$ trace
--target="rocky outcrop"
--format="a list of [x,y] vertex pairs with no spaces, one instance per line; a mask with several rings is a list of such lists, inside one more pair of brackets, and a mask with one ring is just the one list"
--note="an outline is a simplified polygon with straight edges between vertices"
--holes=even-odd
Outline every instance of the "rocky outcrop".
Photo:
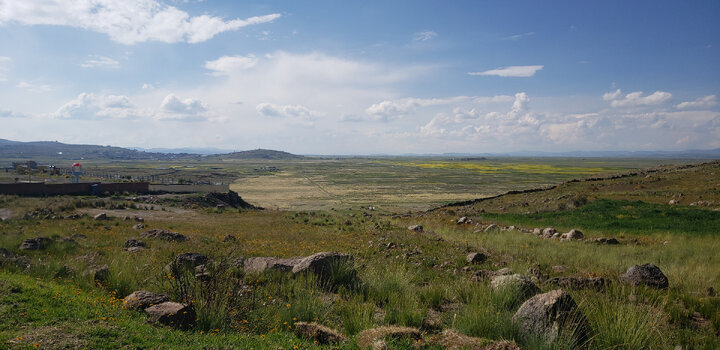
[[123,300],[123,307],[130,309],[145,309],[154,305],[159,304],[169,301],[171,301],[167,295],[154,293],[142,290],[138,290],[125,297]]
[[49,238],[45,237],[37,237],[24,240],[19,247],[20,250],[43,250],[47,248],[53,241]]
[[162,229],[152,229],[152,230],[142,233],[140,236],[144,238],[153,238],[158,239],[175,242],[183,242],[188,240],[187,237],[179,233],[166,230]]
[[571,296],[563,290],[559,289],[536,295],[523,303],[512,318],[513,322],[519,326],[522,333],[527,336],[535,336],[544,339],[547,343],[551,343],[559,337],[568,337],[575,340],[576,347],[583,347],[590,337],[590,328],[586,319]]
[[629,268],[625,273],[620,276],[620,280],[635,286],[644,285],[659,289],[664,289],[668,288],[669,284],[668,280],[664,273],[656,266],[653,264],[650,263],[642,265],[635,265]]
[[320,344],[326,345],[329,344],[336,344],[346,342],[347,338],[337,331],[328,327],[315,323],[297,322],[295,324],[295,328],[294,332],[297,336],[316,341]]
[[194,308],[190,305],[167,301],[147,308],[145,310],[152,322],[158,323],[177,328],[185,329],[190,327],[195,323],[196,315]]

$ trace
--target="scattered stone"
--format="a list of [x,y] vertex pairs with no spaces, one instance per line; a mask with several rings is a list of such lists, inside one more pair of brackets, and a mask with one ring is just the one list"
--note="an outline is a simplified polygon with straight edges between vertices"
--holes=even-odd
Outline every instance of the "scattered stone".
[[128,239],[124,244],[124,246],[127,250],[127,248],[138,247],[147,248],[147,244],[144,242],[139,240],[133,239]]
[[358,336],[357,341],[358,346],[364,349],[372,347],[374,349],[381,349],[386,348],[385,339],[390,338],[398,340],[409,340],[416,342],[422,338],[421,332],[416,328],[396,326],[383,326],[379,327],[373,328],[362,331]]
[[562,277],[557,277],[549,279],[547,283],[559,286],[560,287],[570,289],[591,289],[599,291],[605,291],[606,285],[610,282],[604,278],[600,277],[594,277],[568,276],[564,276]]
[[94,220],[107,220],[108,218],[107,214],[103,212],[98,214],[93,217]]
[[70,238],[77,239],[87,239],[87,236],[83,234],[77,233],[75,233],[71,235]]
[[237,239],[234,235],[230,234],[229,234],[224,237],[223,242],[233,242],[237,241]]
[[176,232],[172,232],[164,229],[152,229],[152,230],[142,233],[140,237],[147,238],[155,238],[164,240],[168,241],[179,242],[183,242],[189,239],[185,236]]
[[602,237],[598,238],[593,238],[588,241],[590,242],[600,244],[604,244],[615,245],[621,243],[615,238],[609,238]]
[[135,253],[143,251],[147,249],[148,248],[138,246],[134,247],[129,247],[124,250],[130,253]]
[[149,316],[151,321],[173,327],[184,329],[188,328],[193,325],[196,319],[196,314],[194,308],[190,305],[189,305],[169,301],[154,305],[145,309],[145,311]]
[[473,222],[473,220],[464,216],[457,220],[457,224],[472,224]]
[[0,248],[0,266],[15,265],[19,267],[30,268],[30,261],[27,257],[20,255],[15,254],[11,252],[4,248]]
[[550,238],[555,239],[560,239],[562,236],[563,235],[559,232],[557,232],[553,234]]
[[444,349],[451,349],[455,350],[464,349],[485,349],[484,347],[492,343],[492,341],[484,338],[470,337],[452,329],[445,330],[439,335],[431,339],[429,343],[440,346]]
[[674,199],[672,199],[667,203],[670,205],[676,205],[680,202]]
[[491,279],[491,285],[494,291],[500,291],[506,288],[518,288],[527,298],[540,292],[540,289],[526,276],[518,274],[514,274],[510,275],[504,275],[496,276]]
[[194,269],[198,266],[206,264],[209,260],[205,255],[198,253],[184,253],[177,256],[171,263],[166,266],[166,271],[172,272],[173,274],[177,274],[183,270]]
[[579,310],[575,302],[570,295],[562,290],[558,289],[545,293],[536,295],[524,302],[512,318],[513,322],[519,325],[522,333],[526,335],[531,335],[543,338],[549,344],[564,333],[571,332],[570,336],[576,340],[577,347],[581,347],[586,344],[590,336],[590,327],[585,317]]
[[512,270],[512,269],[505,267],[506,268],[502,268],[494,272],[494,275],[497,276],[502,276],[511,275],[515,273]]
[[480,264],[486,261],[488,257],[484,253],[478,252],[472,252],[467,255],[466,259],[467,263],[474,264]]
[[490,270],[479,270],[475,272],[474,272],[470,279],[474,281],[480,282],[492,277],[496,275],[495,274],[494,271]]
[[110,271],[108,265],[100,265],[89,270],[84,274],[93,276],[93,281],[97,284],[104,285],[109,280],[110,276]]
[[408,231],[409,230],[417,232],[423,232],[423,226],[419,225],[412,225],[408,227]]
[[664,289],[668,288],[669,284],[668,280],[664,273],[656,266],[653,264],[648,263],[643,265],[635,265],[629,268],[625,273],[620,276],[621,281],[634,285],[645,285],[659,289]]
[[324,345],[342,343],[347,341],[347,338],[337,331],[328,327],[315,323],[297,322],[295,324],[295,328],[294,332],[297,336],[316,341],[319,343]]
[[548,227],[542,230],[542,236],[546,238],[550,238],[557,232],[554,228],[550,227]]
[[19,248],[21,250],[43,250],[52,243],[52,239],[45,237],[34,237],[36,238],[25,239],[21,244]]
[[134,224],[133,229],[141,229],[145,228],[145,225],[141,223],[135,225]]
[[138,290],[125,297],[123,300],[123,307],[130,309],[145,309],[154,305],[169,301],[171,301],[167,295],[154,293],[147,291],[142,290]]
[[330,280],[332,271],[335,268],[343,264],[353,265],[353,258],[351,255],[334,252],[320,252],[301,259],[292,269],[292,274],[299,274],[309,272],[313,273],[322,281],[326,281]]
[[302,257],[287,258],[267,257],[252,257],[246,259],[244,263],[244,269],[246,273],[261,273],[267,271],[272,271],[291,272],[296,264],[302,260]]
[[486,227],[485,226],[484,232],[498,231],[499,230],[499,226],[495,224],[491,224]]
[[386,244],[386,248],[388,249],[392,249],[396,247],[396,244],[393,242],[389,242]]
[[573,229],[568,232],[562,235],[561,238],[564,240],[580,240],[584,238],[584,236],[582,232],[578,230],[574,229]]
[[134,216],[133,219],[138,222],[144,222],[144,218],[138,216]]
[[535,235],[542,235],[542,229],[538,228],[534,228],[532,232]]

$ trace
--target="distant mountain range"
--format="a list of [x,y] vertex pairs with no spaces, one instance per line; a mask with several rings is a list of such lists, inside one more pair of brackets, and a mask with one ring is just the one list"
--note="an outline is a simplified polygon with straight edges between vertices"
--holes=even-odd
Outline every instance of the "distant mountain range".
[[[217,148],[155,148],[151,149],[115,147],[109,146],[68,144],[52,141],[23,142],[0,139],[0,158],[57,160],[105,159],[122,160],[161,160],[204,159],[215,158],[219,159],[278,160],[303,158],[303,156],[280,151],[261,149],[233,152]],[[481,157],[572,157],[633,158],[654,158],[711,159],[720,159],[720,148],[707,150],[661,151],[585,151],[551,152],[527,151],[500,153],[455,153],[433,154],[409,154],[401,155],[377,154],[368,156],[424,156],[460,158],[471,160]],[[330,155],[317,155],[321,157]]]

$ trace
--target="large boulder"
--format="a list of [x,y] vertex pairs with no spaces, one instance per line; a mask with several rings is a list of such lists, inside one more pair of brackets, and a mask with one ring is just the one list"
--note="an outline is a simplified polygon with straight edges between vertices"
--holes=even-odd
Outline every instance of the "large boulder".
[[343,264],[351,265],[353,261],[353,257],[349,255],[335,252],[320,252],[301,259],[292,269],[292,274],[299,274],[309,272],[315,274],[320,280],[325,281],[329,280],[332,277],[333,269],[336,269]]
[[347,341],[347,338],[337,331],[328,327],[316,323],[296,322],[294,333],[299,337],[310,339],[324,345],[341,343]]
[[571,296],[563,290],[559,289],[536,295],[524,302],[512,318],[513,322],[517,324],[524,335],[540,337],[547,343],[551,343],[560,337],[574,339],[576,347],[581,347],[585,346],[590,336],[590,328],[586,319]]
[[669,284],[668,280],[664,273],[656,266],[653,264],[650,263],[642,265],[635,265],[629,268],[625,273],[620,276],[620,280],[627,283],[638,286],[639,285],[644,285],[659,289],[664,289],[668,288]]
[[509,275],[500,275],[494,276],[491,280],[491,285],[494,291],[501,291],[507,288],[514,288],[522,292],[525,297],[529,297],[536,294],[540,292],[540,289],[526,276],[518,274],[513,274]]
[[244,263],[244,269],[246,273],[261,273],[266,271],[270,271],[291,272],[297,263],[298,264],[303,258],[301,257],[288,258],[266,257],[253,257],[245,259]]
[[357,342],[358,346],[363,349],[369,348],[371,347],[375,349],[381,349],[386,347],[385,340],[389,338],[397,340],[409,340],[416,342],[422,339],[422,333],[416,328],[396,326],[383,326],[369,329],[363,331],[358,335]]
[[154,305],[145,309],[151,321],[173,327],[184,329],[188,328],[193,325],[196,319],[196,314],[194,308],[190,305],[167,301],[159,304]]
[[131,309],[145,309],[154,305],[163,303],[164,302],[171,301],[167,295],[154,293],[142,290],[138,290],[125,297],[123,301],[123,307]]
[[162,229],[153,229],[143,233],[142,232],[141,237],[146,238],[153,238],[176,242],[183,242],[188,240],[187,237],[179,233],[166,230]]
[[23,241],[19,247],[20,250],[43,250],[49,246],[53,242],[50,238],[44,237],[37,237],[33,238],[30,238]]

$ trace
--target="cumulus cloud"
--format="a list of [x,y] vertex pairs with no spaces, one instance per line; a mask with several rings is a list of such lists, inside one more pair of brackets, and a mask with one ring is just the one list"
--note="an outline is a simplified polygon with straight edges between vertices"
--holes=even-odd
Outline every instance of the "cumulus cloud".
[[527,66],[511,66],[489,70],[481,72],[469,72],[468,74],[472,76],[488,76],[511,77],[530,77],[534,76],[537,71],[541,70],[545,66],[541,65],[529,65]]
[[139,109],[131,103],[128,97],[119,95],[99,95],[92,93],[81,93],[78,97],[70,101],[62,106],[57,110],[48,116],[58,119],[80,119],[84,120],[111,119],[131,119],[144,117],[147,113]]
[[174,94],[170,94],[165,97],[160,106],[160,110],[159,119],[168,119],[182,121],[192,121],[205,120],[209,118],[207,105],[200,101],[192,98],[182,99]]
[[261,116],[268,117],[276,117],[297,118],[308,119],[318,114],[319,113],[301,105],[278,105],[270,103],[261,103],[256,106],[256,110]]
[[220,76],[226,76],[254,67],[258,62],[258,58],[251,54],[247,56],[223,56],[215,60],[206,62],[204,66],[207,69],[212,71],[209,75]]
[[414,113],[419,107],[426,107],[462,103],[481,104],[499,102],[506,102],[513,99],[509,96],[498,95],[489,97],[479,97],[459,96],[444,98],[431,98],[427,99],[419,98],[409,98],[394,100],[388,100],[373,104],[365,110],[366,114],[375,117],[372,119],[386,121],[395,118],[399,118]]
[[97,55],[91,55],[85,62],[80,65],[84,68],[110,68],[112,69],[120,67],[120,62],[111,58],[105,56]]
[[40,93],[44,92],[48,92],[52,90],[52,87],[46,84],[35,84],[24,81],[20,81],[16,86],[17,87],[26,90],[30,92],[36,92]]
[[681,109],[700,109],[709,108],[713,107],[717,105],[717,99],[716,95],[709,95],[704,97],[699,98],[694,101],[690,101],[679,103],[681,104],[676,105],[676,108]]
[[4,56],[0,56],[0,82],[3,82],[8,80],[5,76],[5,72],[7,72],[9,68],[8,67],[9,63],[11,62],[11,58],[9,57]]
[[158,41],[170,43],[181,42],[196,43],[208,40],[222,32],[238,30],[239,28],[273,21],[282,15],[276,13],[242,19],[225,20],[219,17],[207,15],[191,16],[186,12],[155,0],[136,0],[132,1],[114,0],[91,0],[68,3],[58,0],[49,0],[45,1],[5,1],[0,4],[0,24],[11,21],[27,25],[59,25],[77,27],[105,34],[115,41],[127,45],[149,41]]
[[619,89],[613,92],[605,93],[602,98],[606,101],[611,101],[611,107],[624,107],[647,106],[659,105],[667,102],[671,100],[672,94],[668,92],[656,91],[650,95],[644,96],[644,92],[640,91],[632,92],[622,96],[621,90]]
[[413,38],[413,41],[427,41],[432,39],[438,36],[437,32],[431,31],[425,31],[416,33],[415,34]]

